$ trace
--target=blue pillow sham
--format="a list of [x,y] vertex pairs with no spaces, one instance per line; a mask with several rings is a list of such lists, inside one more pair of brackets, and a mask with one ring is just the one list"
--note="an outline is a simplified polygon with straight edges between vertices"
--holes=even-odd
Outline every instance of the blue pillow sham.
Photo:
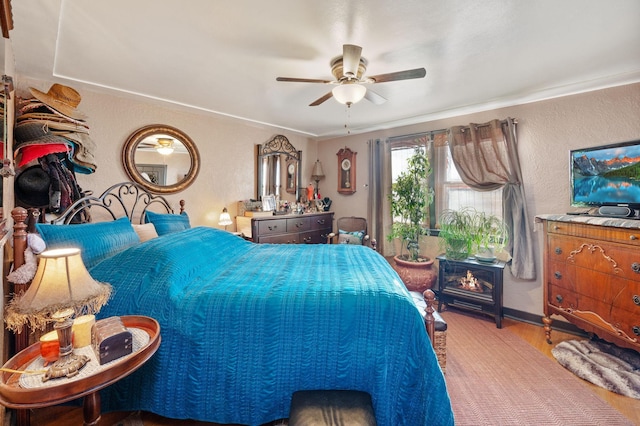
[[86,267],[89,269],[104,259],[114,255],[141,241],[127,217],[123,217],[114,221],[83,224],[64,225],[36,224],[36,229],[42,237],[48,249],[75,247],[81,249],[81,255]]
[[190,224],[188,216],[185,212],[178,214],[164,214],[147,211],[145,217],[145,223],[151,223],[155,226],[156,231],[159,236],[188,229],[190,228]]
[[339,230],[339,237],[338,242],[341,244],[345,244],[362,245],[365,234],[364,230],[358,231],[354,231],[350,232],[342,230]]

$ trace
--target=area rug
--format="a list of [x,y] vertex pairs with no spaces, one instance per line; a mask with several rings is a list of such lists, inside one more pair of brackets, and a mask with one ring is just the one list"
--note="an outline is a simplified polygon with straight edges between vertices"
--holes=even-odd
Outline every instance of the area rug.
[[640,399],[640,354],[632,350],[619,348],[615,345],[595,340],[568,340],[560,343],[552,349],[552,354],[560,364],[577,376],[594,384],[613,392],[636,399]]
[[447,339],[447,372],[445,376],[451,399],[457,426],[510,425],[632,425],[632,422],[591,391],[586,383],[540,352],[506,328],[497,329],[495,323],[482,316],[461,314],[453,310],[443,312],[442,316],[448,324]]

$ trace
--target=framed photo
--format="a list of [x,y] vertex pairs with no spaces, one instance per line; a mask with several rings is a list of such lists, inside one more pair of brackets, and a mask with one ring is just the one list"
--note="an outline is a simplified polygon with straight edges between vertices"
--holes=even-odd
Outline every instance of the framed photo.
[[349,148],[345,147],[344,149],[340,149],[337,154],[338,160],[338,192],[342,194],[349,195],[356,192],[356,158],[357,152],[353,152]]
[[262,210],[265,211],[272,211],[276,210],[276,200],[274,195],[268,195],[262,197]]

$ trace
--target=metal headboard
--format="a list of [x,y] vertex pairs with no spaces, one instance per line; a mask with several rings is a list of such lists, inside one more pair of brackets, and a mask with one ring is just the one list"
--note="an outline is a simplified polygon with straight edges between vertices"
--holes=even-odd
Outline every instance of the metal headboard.
[[[136,219],[139,223],[143,223],[146,211],[153,207],[158,207],[162,212],[175,213],[167,199],[162,196],[152,194],[134,182],[123,182],[111,186],[99,196],[87,195],[77,200],[60,215],[49,222],[53,224],[85,223],[92,221],[94,213],[101,213],[113,220],[126,216],[133,224]],[[180,212],[182,213],[184,206],[184,201],[180,200]]]

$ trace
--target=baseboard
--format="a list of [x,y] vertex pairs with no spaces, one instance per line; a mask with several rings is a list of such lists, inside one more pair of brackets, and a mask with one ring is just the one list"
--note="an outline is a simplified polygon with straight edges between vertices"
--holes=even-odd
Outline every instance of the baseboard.
[[[528,323],[542,327],[543,325],[542,320],[542,316],[509,308],[503,308],[503,312],[504,316],[515,320]],[[583,330],[568,322],[554,318],[551,329],[585,337],[588,335]]]

